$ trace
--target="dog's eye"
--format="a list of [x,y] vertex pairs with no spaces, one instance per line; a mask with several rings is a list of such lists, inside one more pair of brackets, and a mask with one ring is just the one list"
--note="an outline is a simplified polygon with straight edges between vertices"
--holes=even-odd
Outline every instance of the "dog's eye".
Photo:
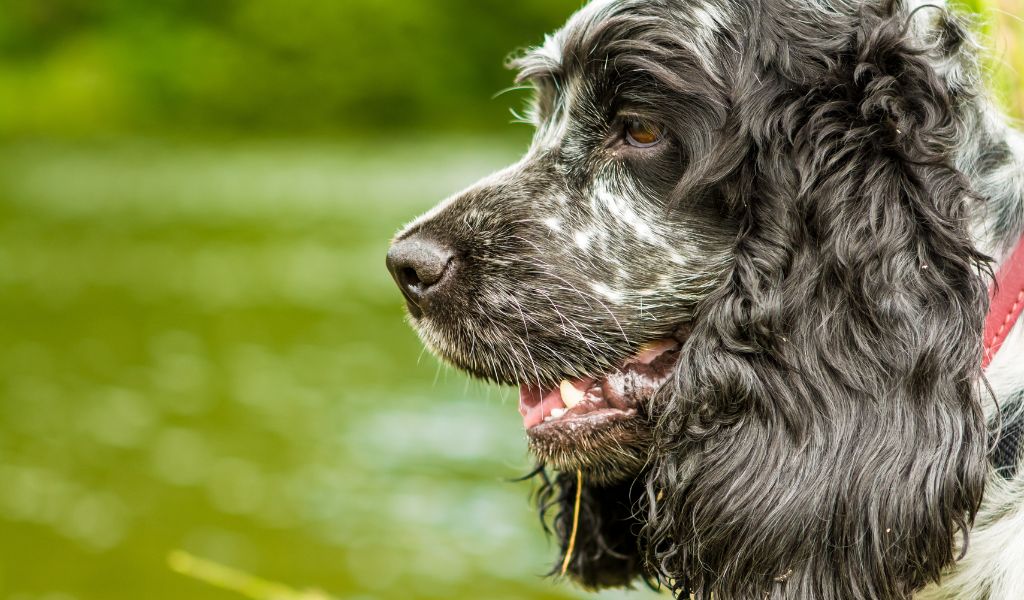
[[632,146],[639,148],[649,148],[659,143],[663,136],[661,128],[654,124],[644,121],[636,119],[629,119],[625,125],[625,136],[626,142]]

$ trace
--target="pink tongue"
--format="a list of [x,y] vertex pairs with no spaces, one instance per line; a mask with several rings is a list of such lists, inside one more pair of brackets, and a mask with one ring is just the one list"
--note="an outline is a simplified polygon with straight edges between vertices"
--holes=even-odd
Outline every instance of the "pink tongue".
[[[558,386],[547,390],[534,386],[520,385],[519,413],[523,416],[524,427],[528,429],[543,422],[553,409],[566,409]],[[679,343],[674,340],[666,339],[656,341],[643,346],[637,354],[626,361],[623,370],[634,364],[648,365],[666,352],[678,347]],[[580,392],[585,392],[597,381],[593,378],[571,380],[572,385]]]
[[558,387],[545,391],[538,388],[522,385],[520,391],[519,413],[523,416],[524,428],[528,429],[542,422],[547,415],[555,408],[565,408]]

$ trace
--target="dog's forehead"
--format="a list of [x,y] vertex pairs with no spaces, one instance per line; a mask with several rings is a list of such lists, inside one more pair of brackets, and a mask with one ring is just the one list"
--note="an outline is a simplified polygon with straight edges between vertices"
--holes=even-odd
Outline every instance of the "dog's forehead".
[[525,54],[514,60],[512,64],[519,72],[516,80],[520,81],[547,78],[558,79],[564,76],[571,55],[567,56],[571,39],[577,39],[585,32],[607,17],[621,9],[625,0],[595,0],[586,4],[569,18],[564,26],[553,33],[545,35],[543,44],[528,50]]
[[[668,27],[677,36],[672,42],[687,48],[696,57],[711,61],[721,33],[739,28],[740,15],[752,9],[734,0],[592,0],[572,15],[561,29],[545,37],[544,42],[513,62],[520,71],[518,79],[523,80],[546,76],[557,78],[568,75],[571,71],[601,53],[599,46],[618,39],[642,36],[640,32],[645,29],[649,32]],[[802,15],[828,19],[830,15],[846,15],[855,13],[870,0],[770,0],[759,4],[757,10],[774,14],[775,18],[798,18]],[[905,0],[908,12],[917,16],[912,26],[927,29],[928,15],[916,15],[916,9],[924,6],[945,7],[947,0]],[[617,20],[622,27],[605,28],[610,20]],[[655,42],[661,36],[654,35],[647,40]]]
[[679,36],[672,43],[686,47],[698,57],[714,51],[716,36],[734,23],[727,3],[719,0],[593,0],[571,16],[562,28],[544,38],[544,42],[513,62],[513,66],[519,68],[519,81],[549,77],[557,80],[568,76],[575,70],[581,70],[601,57],[606,49],[621,40],[645,38],[648,43],[658,44],[668,36],[661,35],[666,29]]
[[551,35],[545,36],[545,42],[535,52],[555,66],[561,68],[565,61],[565,52],[567,45],[567,40],[574,37],[580,37],[583,33],[611,15],[627,8],[629,3],[622,0],[595,0],[586,4],[579,10],[571,16],[563,27]]

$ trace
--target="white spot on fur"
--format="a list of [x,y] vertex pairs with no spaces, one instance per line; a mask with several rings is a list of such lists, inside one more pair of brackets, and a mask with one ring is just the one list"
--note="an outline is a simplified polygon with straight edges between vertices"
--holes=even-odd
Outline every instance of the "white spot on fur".
[[551,216],[550,218],[546,218],[542,221],[548,228],[555,232],[562,232],[561,224],[560,220]]
[[544,43],[538,48],[534,52],[538,55],[549,61],[552,66],[560,65],[562,61],[562,49],[563,45],[562,41],[563,33],[560,31],[552,35],[547,33],[544,37]]
[[653,244],[659,242],[649,223],[636,212],[631,202],[622,195],[611,190],[607,181],[598,179],[594,186],[594,199],[597,205],[605,207],[619,222],[631,228],[640,239]]
[[594,232],[590,230],[583,230],[575,233],[573,237],[575,244],[581,249],[586,251],[589,247],[591,238],[593,237]]
[[1015,600],[1024,597],[1024,571],[1019,566],[1024,563],[1024,512],[1021,508],[1024,497],[1024,481],[1019,477],[1008,481],[997,475],[989,478],[986,487],[982,515],[993,510],[999,514],[998,520],[987,526],[977,527],[971,531],[969,549],[965,559],[957,563],[955,571],[943,577],[940,585],[933,584],[914,596],[915,600],[947,600],[953,598],[968,600]]
[[727,16],[716,3],[708,2],[703,4],[695,4],[689,8],[690,32],[685,43],[691,47],[695,55],[702,63],[708,76],[718,79],[719,68],[715,63],[713,58],[718,52],[718,34],[728,26],[729,21]]
[[601,282],[591,284],[592,289],[595,293],[612,302],[617,303],[621,302],[625,296],[620,290],[613,290]]
[[[1024,321],[1018,321],[1012,328],[986,371],[986,378],[993,391],[1002,403],[1006,402],[1016,393],[1024,388],[1024,368],[1020,368],[1024,363]],[[996,407],[992,406],[993,412]]]
[[727,20],[717,5],[709,3],[708,4],[698,5],[693,7],[692,15],[696,22],[703,30],[699,32],[704,36],[709,36],[721,30],[724,26]]
[[[1013,156],[1011,160],[1001,167],[980,175],[972,171],[983,149],[976,144],[965,145],[958,157],[958,166],[971,176],[974,190],[985,199],[972,214],[972,234],[980,250],[1000,262],[1006,259],[1012,250],[1015,240],[1014,235],[1001,239],[995,239],[992,224],[998,219],[1012,219],[1020,235],[1024,220],[1024,144],[1024,136],[1007,126],[1003,116],[994,106],[986,102],[977,124],[992,137],[1005,140]],[[1006,207],[1014,207],[1008,212]],[[997,211],[1002,211],[1002,215],[997,215]]]

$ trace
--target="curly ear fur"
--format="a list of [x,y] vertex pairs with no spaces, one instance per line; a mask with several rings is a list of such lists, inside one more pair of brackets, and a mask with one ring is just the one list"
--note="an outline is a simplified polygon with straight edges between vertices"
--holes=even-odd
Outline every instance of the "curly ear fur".
[[[588,485],[584,480],[576,541],[566,574],[584,587],[590,589],[628,586],[636,579],[643,576],[643,561],[639,551],[638,534],[642,524],[636,511],[640,486],[631,482],[607,486]],[[568,548],[574,512],[577,482],[575,473],[556,473],[553,480],[544,472],[539,471],[542,482],[537,494],[537,499],[545,529],[554,533],[560,546],[559,559],[550,574],[559,574]],[[554,511],[549,529],[546,517],[550,509]]]
[[[966,537],[982,496],[985,468],[985,427],[977,390],[983,318],[987,308],[986,258],[977,252],[968,234],[968,184],[951,159],[959,128],[953,99],[917,41],[907,35],[908,12],[894,1],[817,32],[816,55],[801,48],[799,61],[784,53],[796,50],[765,40],[744,62],[751,65],[736,89],[734,140],[751,149],[720,190],[742,226],[727,282],[704,302],[674,380],[659,407],[653,463],[646,478],[644,543],[651,566],[676,593],[717,600],[882,600],[907,598],[953,561],[959,536]],[[589,585],[600,580],[590,569],[604,566],[583,556],[578,576]],[[787,15],[779,15],[773,28],[805,26]],[[779,39],[808,39],[808,33],[790,33]],[[588,512],[607,510],[588,503]]]

